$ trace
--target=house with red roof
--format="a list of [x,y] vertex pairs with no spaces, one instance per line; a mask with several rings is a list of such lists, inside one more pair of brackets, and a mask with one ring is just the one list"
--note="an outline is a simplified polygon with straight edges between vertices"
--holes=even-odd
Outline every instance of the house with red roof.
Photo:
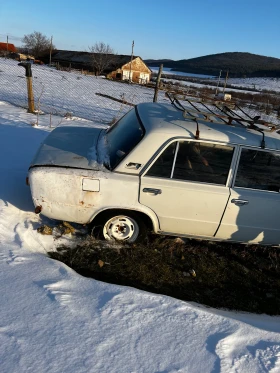
[[18,51],[17,50],[15,46],[14,45],[14,44],[4,42],[0,42],[0,54],[2,54],[4,52],[14,53]]

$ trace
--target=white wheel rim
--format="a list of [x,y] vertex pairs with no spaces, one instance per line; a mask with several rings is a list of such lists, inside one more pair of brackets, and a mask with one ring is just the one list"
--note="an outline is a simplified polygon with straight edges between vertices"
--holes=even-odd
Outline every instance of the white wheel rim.
[[113,240],[130,242],[134,242],[137,238],[139,234],[139,227],[136,221],[130,217],[124,216],[116,216],[107,221],[103,229],[103,233],[106,240]]

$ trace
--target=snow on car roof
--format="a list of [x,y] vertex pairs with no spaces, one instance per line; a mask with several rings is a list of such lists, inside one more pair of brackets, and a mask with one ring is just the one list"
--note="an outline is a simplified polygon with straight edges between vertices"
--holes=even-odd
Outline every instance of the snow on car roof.
[[[197,122],[190,118],[184,118],[183,112],[177,109],[172,104],[150,103],[144,103],[137,105],[137,111],[147,133],[152,132],[158,132],[172,135],[172,137],[177,136],[195,138],[197,127]],[[260,147],[263,136],[263,134],[253,129],[246,128],[240,124],[234,125],[227,125],[221,122],[211,122],[198,118],[197,120],[200,133],[199,138],[201,140],[205,140]],[[265,144],[265,148],[271,149],[280,150],[280,135],[275,131],[273,132],[264,132]]]

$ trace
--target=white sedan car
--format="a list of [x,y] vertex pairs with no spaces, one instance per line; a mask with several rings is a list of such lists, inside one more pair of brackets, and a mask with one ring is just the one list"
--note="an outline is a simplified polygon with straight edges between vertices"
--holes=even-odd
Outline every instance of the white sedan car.
[[60,127],[52,131],[38,151],[29,169],[29,181],[36,212],[53,219],[92,225],[107,239],[131,242],[142,240],[150,230],[157,234],[193,237],[215,240],[224,240],[251,243],[280,244],[280,136],[275,132],[265,133],[239,125],[228,125],[218,122],[212,122],[202,115],[197,117],[187,116],[171,104],[144,103],[136,106],[115,124],[106,130],[96,128]]

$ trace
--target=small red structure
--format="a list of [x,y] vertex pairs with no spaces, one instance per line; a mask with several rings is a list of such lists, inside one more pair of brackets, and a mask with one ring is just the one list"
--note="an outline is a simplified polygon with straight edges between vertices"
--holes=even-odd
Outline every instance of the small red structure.
[[12,52],[17,52],[17,50],[15,46],[14,45],[14,44],[2,42],[0,42],[0,51],[4,51],[7,52],[5,51]]

